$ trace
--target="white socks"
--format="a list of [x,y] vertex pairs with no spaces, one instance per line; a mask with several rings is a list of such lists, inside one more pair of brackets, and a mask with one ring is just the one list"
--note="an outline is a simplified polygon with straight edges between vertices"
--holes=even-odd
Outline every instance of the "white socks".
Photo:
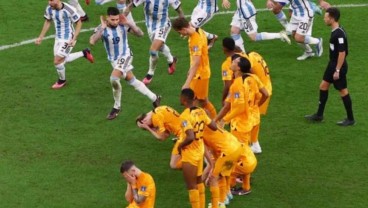
[[310,53],[313,52],[313,51],[309,44],[305,44],[299,43],[297,44],[302,48],[303,48],[306,53]]
[[62,64],[56,65],[55,66],[60,80],[66,80],[65,71],[65,67],[63,62]]
[[240,34],[231,34],[231,36],[234,40],[235,41],[235,45],[239,47],[239,49],[240,47],[242,51],[245,52],[244,43],[244,42]]
[[122,89],[120,81],[120,79],[116,77],[110,77],[111,87],[112,85],[113,97],[115,102],[114,103],[114,108],[116,109],[120,109],[121,101],[121,97]]
[[172,63],[173,61],[173,57],[170,51],[170,49],[165,43],[161,48],[160,50],[167,59],[168,64],[169,63]]
[[264,32],[260,33],[257,33],[256,37],[256,41],[266,40],[277,39],[281,39],[281,37],[280,33],[271,33]]
[[152,102],[156,101],[157,97],[157,95],[155,94],[147,88],[145,84],[139,80],[137,80],[134,76],[132,79],[128,81],[129,85],[133,86],[135,89],[141,93],[149,98]]
[[154,75],[155,70],[157,65],[158,59],[159,58],[158,55],[158,51],[150,51],[149,65],[149,69],[148,74],[150,75]]
[[72,53],[67,56],[65,60],[65,62],[71,62],[75,60],[84,56],[83,52],[81,51],[79,52]]
[[319,43],[319,39],[317,38],[316,38],[309,36],[305,36],[305,38],[304,43],[307,44],[311,44],[315,45]]

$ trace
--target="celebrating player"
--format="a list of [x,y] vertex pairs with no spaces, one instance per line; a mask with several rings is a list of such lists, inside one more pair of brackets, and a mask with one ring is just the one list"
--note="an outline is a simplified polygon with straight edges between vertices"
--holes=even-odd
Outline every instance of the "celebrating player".
[[101,19],[101,24],[95,29],[95,33],[90,38],[90,44],[94,45],[101,37],[104,44],[108,58],[113,68],[110,79],[113,91],[113,95],[115,103],[110,113],[108,114],[107,119],[111,120],[117,117],[121,109],[121,97],[122,89],[120,81],[121,77],[125,80],[138,91],[149,98],[153,103],[154,108],[158,106],[161,98],[152,92],[140,81],[136,79],[132,71],[133,68],[132,63],[133,56],[128,43],[128,31],[138,36],[143,36],[143,32],[136,26],[126,19],[124,15],[119,15],[119,10],[115,7],[109,7],[107,10],[107,17],[106,22],[102,16]]
[[[68,1],[70,5],[71,5],[75,8],[77,12],[80,16],[82,18],[80,18],[82,22],[87,21],[89,20],[88,16],[79,3],[79,1],[77,0],[70,0]],[[88,1],[88,4],[86,0],[86,2],[88,5],[89,3]]]
[[[253,4],[250,0],[237,0],[237,9],[233,16],[231,24],[231,35],[235,42],[237,46],[241,48],[245,53],[244,42],[240,34],[241,30],[245,31],[252,41],[259,41],[264,40],[279,39],[286,42],[290,45],[290,40],[285,31],[282,31],[278,33],[270,33],[264,32],[258,33],[258,26],[256,22],[256,10]],[[227,0],[223,0],[223,5],[227,10],[230,6],[230,2]]]
[[196,105],[203,108],[207,110],[211,118],[214,118],[216,115],[216,110],[212,103],[208,99],[209,81],[211,73],[209,61],[207,39],[205,34],[203,30],[199,28],[195,28],[189,24],[189,22],[184,18],[178,18],[173,21],[173,28],[182,35],[189,37],[188,44],[189,42],[190,62],[190,66],[187,77],[187,79],[181,89],[190,88],[195,92],[196,100]]
[[323,116],[325,105],[327,101],[328,97],[328,91],[331,83],[334,85],[335,89],[339,91],[341,97],[347,114],[347,118],[341,121],[337,122],[338,125],[343,126],[347,126],[354,125],[355,121],[352,108],[352,103],[349,92],[347,88],[347,81],[346,77],[348,70],[348,65],[346,59],[347,54],[348,56],[348,46],[347,37],[344,29],[339,26],[340,11],[336,8],[332,7],[328,9],[327,8],[324,19],[326,25],[330,26],[332,30],[330,41],[330,59],[325,71],[322,81],[320,85],[320,89],[319,104],[317,113],[312,115],[307,115],[306,119],[319,122],[323,120]]
[[125,10],[123,14],[128,14],[131,10],[133,6],[136,7],[143,4],[145,8],[144,12],[145,16],[145,21],[149,37],[152,43],[151,44],[149,52],[150,54],[149,65],[149,69],[147,74],[143,80],[143,83],[147,85],[152,81],[158,60],[158,52],[161,51],[167,59],[168,65],[168,73],[172,75],[175,71],[177,58],[173,57],[168,46],[165,43],[167,37],[171,29],[171,24],[168,11],[170,6],[175,9],[180,17],[184,16],[183,12],[181,8],[181,2],[178,0],[157,0],[153,2],[148,1],[144,0],[136,0],[129,4]]
[[154,208],[156,194],[156,190],[155,183],[151,175],[142,171],[131,161],[124,161],[121,166],[120,171],[122,175],[127,182],[127,189],[125,195],[126,200],[129,204],[127,208]]
[[[82,23],[79,15],[73,7],[66,3],[62,2],[59,0],[48,0],[49,4],[46,9],[44,16],[45,20],[42,30],[38,38],[36,39],[35,44],[40,45],[45,35],[49,29],[51,24],[51,20],[54,20],[55,29],[54,58],[54,64],[59,78],[57,82],[51,87],[54,89],[58,89],[64,87],[66,84],[65,63],[74,61],[74,60],[84,56],[88,60],[93,63],[94,59],[88,48],[82,51],[74,53],[70,53],[72,50],[75,44],[82,26]],[[73,23],[77,24],[74,31]]]

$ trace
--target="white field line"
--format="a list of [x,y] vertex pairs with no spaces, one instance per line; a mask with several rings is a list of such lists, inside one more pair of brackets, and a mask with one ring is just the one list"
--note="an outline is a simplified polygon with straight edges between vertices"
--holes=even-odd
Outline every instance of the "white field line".
[[[20,42],[7,45],[0,46],[0,51],[5,50],[16,47],[29,44],[34,43],[36,39],[28,39],[30,40],[25,40]],[[340,8],[348,8],[363,7],[367,7],[368,5],[368,4],[343,4],[339,5],[333,5]],[[233,11],[223,11],[216,13],[216,15],[232,14],[235,12]],[[87,29],[82,29],[81,32],[89,32],[94,30],[96,28],[91,28]],[[51,35],[49,36],[45,36],[43,40],[51,39],[55,38],[55,35]],[[261,12],[268,11],[270,10],[266,8],[260,8],[262,9],[257,9],[257,12]],[[136,21],[137,25],[139,23],[143,23],[146,21],[142,20],[140,21]],[[190,17],[190,15],[186,15],[186,17]]]

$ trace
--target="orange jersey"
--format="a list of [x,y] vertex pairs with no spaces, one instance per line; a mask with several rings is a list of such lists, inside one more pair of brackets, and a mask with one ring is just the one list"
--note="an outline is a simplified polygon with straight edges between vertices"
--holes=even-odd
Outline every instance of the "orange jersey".
[[199,28],[195,30],[197,31],[196,32],[189,36],[188,43],[189,44],[190,62],[191,66],[193,63],[193,57],[196,56],[200,56],[200,63],[195,74],[194,79],[209,79],[211,74],[210,70],[210,66],[208,53],[207,38],[203,30]]
[[145,201],[139,204],[138,204],[133,200],[129,206],[127,207],[130,208],[154,208],[156,193],[156,189],[154,181],[151,175],[147,173],[143,172],[137,177],[137,181],[136,185],[138,190],[138,195],[141,195],[146,197]]
[[241,132],[250,132],[253,126],[252,123],[249,105],[248,101],[249,99],[249,86],[243,84],[243,78],[238,76],[234,81],[229,90],[228,98],[226,98],[226,102],[229,102],[231,107],[230,112],[222,119],[226,122],[231,122],[231,130],[235,130]]
[[180,114],[172,108],[168,106],[159,106],[152,111],[152,123],[155,128],[158,128],[158,133],[162,133],[166,131],[168,131],[172,134],[174,134],[177,138],[181,137],[183,132],[182,133]]
[[269,69],[267,64],[261,55],[255,52],[252,52],[248,54],[252,67],[252,73],[256,75],[261,81],[267,90],[270,96],[272,93],[272,85],[270,76]]
[[[230,67],[231,67],[232,60],[231,62],[231,56],[230,56],[226,58],[226,59],[222,64],[222,80],[225,81],[232,81],[234,79],[233,74],[233,72]],[[241,55],[243,57],[247,58],[249,61],[249,59],[246,53],[241,52],[239,53],[235,53]]]
[[203,109],[198,107],[191,107],[193,108],[188,108],[184,110],[180,117],[182,118],[182,124],[183,132],[188,131],[186,130],[191,129],[194,131],[195,135],[195,140],[184,149],[187,149],[193,150],[199,153],[197,154],[202,156],[203,157],[204,152],[203,135],[204,127],[210,124],[211,120]]
[[204,127],[204,142],[207,147],[211,149],[217,159],[219,157],[221,153],[224,153],[225,155],[229,155],[235,151],[240,147],[241,147],[241,144],[235,136],[234,136],[229,132],[222,128],[218,127],[218,130],[214,131],[208,127]]
[[260,79],[255,75],[253,74],[248,74],[249,76],[245,78],[244,83],[245,84],[249,86],[249,103],[250,111],[252,119],[253,125],[258,125],[260,121],[260,112],[258,104],[262,96],[263,95],[259,92],[261,88],[264,88],[264,86]]

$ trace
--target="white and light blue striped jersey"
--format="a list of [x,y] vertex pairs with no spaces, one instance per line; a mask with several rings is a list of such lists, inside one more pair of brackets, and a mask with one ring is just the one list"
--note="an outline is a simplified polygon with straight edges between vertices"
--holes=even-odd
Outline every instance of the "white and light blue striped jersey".
[[199,7],[204,10],[208,13],[213,13],[217,12],[218,8],[217,4],[217,0],[199,0],[197,6],[198,7]]
[[239,18],[243,18],[248,19],[253,16],[256,15],[256,10],[253,4],[250,0],[237,0],[237,8],[239,16]]
[[[129,27],[123,25],[119,25],[115,28],[111,27],[106,27],[103,32],[102,35],[102,40],[104,44],[108,58],[109,61],[114,61],[118,59],[127,55],[131,55],[131,53],[128,42],[128,33]],[[98,28],[96,28],[95,31],[98,31]]]
[[62,8],[59,10],[52,9],[50,6],[47,6],[44,16],[47,20],[53,20],[56,34],[55,35],[57,39],[65,40],[69,40],[73,38],[74,28],[73,23],[79,21],[80,17],[81,16],[77,13],[75,8],[68,4],[63,2],[62,4]]
[[154,31],[158,28],[161,28],[167,26],[167,24],[170,24],[169,14],[168,12],[170,4],[171,6],[175,10],[179,8],[181,4],[180,0],[134,0],[133,3],[135,7],[136,7],[142,4],[144,5],[145,22],[146,26],[149,31]]
[[293,11],[293,15],[297,17],[307,17],[311,18],[314,16],[314,12],[311,0],[274,0],[284,5],[288,3],[290,3],[291,8]]

